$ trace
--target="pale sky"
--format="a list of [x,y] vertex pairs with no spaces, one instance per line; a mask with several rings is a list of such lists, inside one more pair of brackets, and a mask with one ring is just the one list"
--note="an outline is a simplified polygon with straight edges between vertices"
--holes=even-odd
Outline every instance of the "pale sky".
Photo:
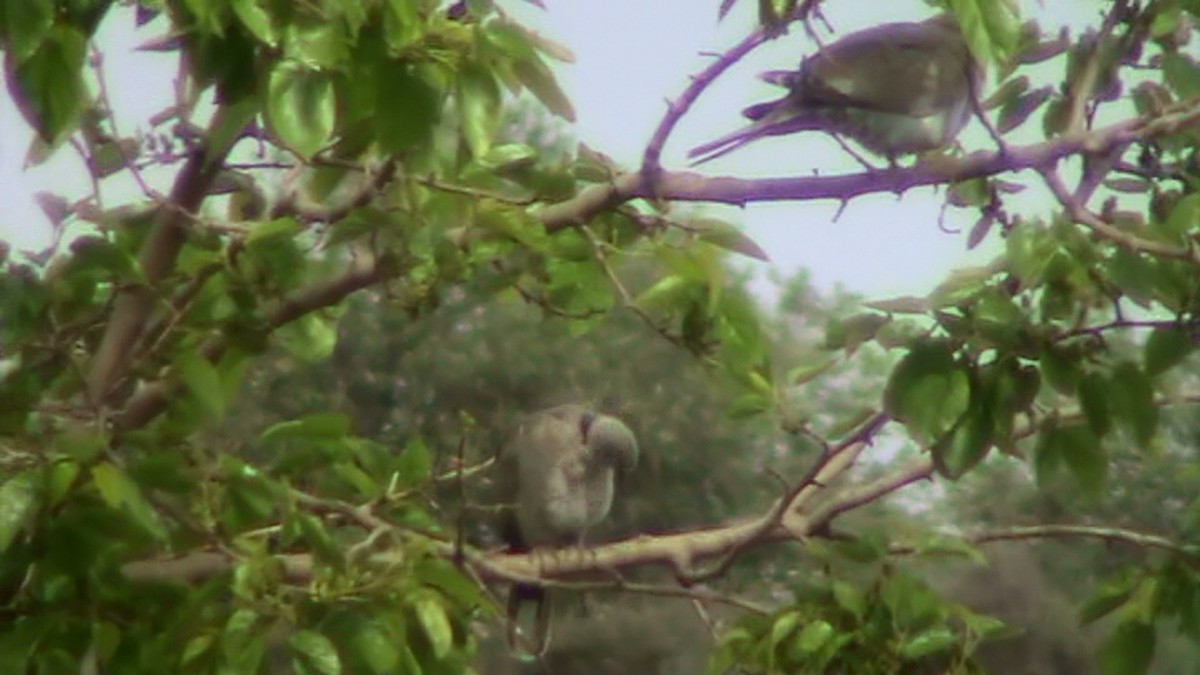
[[[643,149],[667,105],[711,59],[701,53],[727,49],[754,27],[755,1],[741,0],[734,12],[718,25],[715,0],[610,0],[603,2],[548,0],[545,13],[519,0],[509,0],[501,5],[573,51],[577,60],[556,70],[579,115],[573,134],[627,168],[637,167]],[[839,204],[831,201],[758,204],[742,209],[712,206],[713,212],[740,225],[770,254],[774,268],[787,275],[808,267],[814,284],[826,289],[838,284],[873,298],[927,293],[954,267],[986,262],[997,248],[995,233],[983,251],[965,252],[965,232],[976,216],[950,210],[945,226],[963,230],[957,234],[944,232],[937,224],[943,198],[926,187],[901,196],[876,194],[851,201],[837,222],[831,222]],[[19,248],[40,247],[50,240],[49,222],[33,200],[33,193],[47,189],[73,200],[87,193],[91,187],[78,157],[69,147],[41,166],[21,171],[31,134],[6,94],[0,101],[0,236]],[[763,70],[793,67],[814,48],[801,30],[794,30],[731,68],[703,97],[678,127],[667,147],[663,162],[667,169],[686,169],[686,149],[742,125],[741,108],[778,94],[754,76]],[[107,80],[122,133],[147,127],[146,120],[171,102],[174,67],[167,56],[134,52],[131,47],[158,34],[151,28],[134,33],[129,13],[114,11],[105,19],[96,42],[105,48]],[[703,166],[704,173],[754,177],[842,173],[860,170],[833,142],[817,132],[764,140]],[[825,13],[839,34],[887,21],[925,18],[930,12],[920,0],[828,0]],[[1095,11],[1087,0],[1055,0],[1043,9],[1028,0],[1021,4],[1047,26],[1094,21]],[[102,187],[107,207],[137,193],[128,181],[107,180]],[[976,122],[960,139],[968,149],[991,146]],[[1035,211],[1048,212],[1049,204],[1035,192],[1021,198]],[[1060,62],[1045,77],[1061,77]],[[1017,138],[1020,142],[1037,141],[1040,133]],[[747,262],[761,272],[767,265]],[[170,174],[157,187],[165,190]]]

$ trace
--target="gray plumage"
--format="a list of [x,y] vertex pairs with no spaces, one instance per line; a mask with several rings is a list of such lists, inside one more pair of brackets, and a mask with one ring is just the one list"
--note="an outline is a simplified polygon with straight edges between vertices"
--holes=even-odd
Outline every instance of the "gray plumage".
[[[555,407],[531,415],[522,422],[500,455],[496,480],[498,496],[502,505],[501,533],[512,552],[523,552],[538,547],[581,546],[586,531],[606,518],[612,504],[615,472],[633,470],[638,460],[638,446],[631,430],[618,419],[599,414],[584,406],[571,404]],[[538,602],[535,639],[540,652],[547,645],[550,603],[546,602],[541,588],[517,583],[510,594],[509,605],[510,620],[515,627],[520,601],[531,600]]]
[[927,151],[950,144],[970,119],[973,93],[982,83],[982,69],[972,56],[954,16],[943,14],[926,21],[891,23],[852,33],[828,45],[802,61],[799,70],[765,73],[764,80],[789,89],[783,98],[747,107],[742,114],[754,122],[742,129],[689,151],[698,164],[719,157],[761,137],[816,130],[847,136],[875,153],[893,160],[897,155]]

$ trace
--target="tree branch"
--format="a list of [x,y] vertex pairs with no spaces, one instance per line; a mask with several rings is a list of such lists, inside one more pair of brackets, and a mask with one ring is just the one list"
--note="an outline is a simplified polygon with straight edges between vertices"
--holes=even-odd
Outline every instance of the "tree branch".
[[1095,130],[1061,136],[1042,143],[1007,148],[1004,152],[977,152],[962,158],[943,158],[905,168],[897,167],[854,174],[831,176],[746,179],[731,177],[708,177],[692,172],[665,172],[648,186],[640,172],[620,174],[608,183],[593,185],[568,200],[540,208],[533,213],[550,232],[585,224],[597,215],[617,205],[636,198],[715,202],[743,206],[751,202],[825,199],[848,200],[861,195],[886,192],[901,193],[910,189],[1028,169],[1040,170],[1072,155],[1104,155],[1130,144],[1200,125],[1200,100],[1192,100],[1175,106],[1155,118],[1128,120]]
[[91,363],[85,384],[91,405],[103,405],[113,383],[121,379],[128,365],[130,352],[137,341],[156,302],[156,284],[164,279],[174,267],[175,261],[186,240],[189,222],[207,194],[237,136],[226,132],[228,126],[237,124],[239,115],[245,116],[244,106],[219,107],[209,125],[204,146],[192,152],[177,177],[171,192],[159,209],[157,220],[139,254],[138,262],[144,282],[128,286],[119,292],[109,323]]

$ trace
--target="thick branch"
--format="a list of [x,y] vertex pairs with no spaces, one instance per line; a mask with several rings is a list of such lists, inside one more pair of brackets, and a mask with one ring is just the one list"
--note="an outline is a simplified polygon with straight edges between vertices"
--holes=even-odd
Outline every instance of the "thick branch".
[[210,142],[194,151],[183,166],[165,203],[160,205],[157,221],[141,249],[138,261],[145,283],[128,286],[119,293],[103,338],[92,360],[86,383],[90,402],[96,405],[103,404],[110,387],[122,377],[129,362],[129,355],[156,304],[155,286],[169,274],[186,239],[191,215],[199,209],[237,135],[221,133],[226,126],[237,123],[232,118],[246,113],[239,108],[218,108],[205,136]]
[[1190,101],[1157,118],[1129,120],[1096,130],[1057,137],[1043,143],[1007,148],[1005,152],[977,152],[963,158],[941,158],[906,168],[898,167],[850,175],[757,179],[743,179],[731,177],[708,177],[692,172],[664,172],[649,186],[639,172],[620,174],[610,182],[585,189],[570,200],[545,206],[534,213],[550,232],[584,224],[600,213],[632,199],[647,198],[681,201],[702,201],[744,205],[751,202],[826,199],[846,200],[869,193],[901,193],[914,187],[927,186],[1027,169],[1040,170],[1072,155],[1103,155],[1136,142],[1200,124],[1200,101]]

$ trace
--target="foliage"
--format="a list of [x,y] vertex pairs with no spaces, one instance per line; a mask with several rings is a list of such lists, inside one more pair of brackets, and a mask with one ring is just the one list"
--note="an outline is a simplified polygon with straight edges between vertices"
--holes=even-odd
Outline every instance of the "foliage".
[[[1148,673],[1168,624],[1173,637],[1200,640],[1200,591],[1195,544],[1194,434],[1184,407],[1196,400],[1193,356],[1197,326],[1197,127],[1200,68],[1185,46],[1200,5],[1184,0],[1108,3],[1093,32],[1055,38],[1019,24],[1009,2],[947,1],[977,58],[992,63],[1001,82],[983,107],[999,149],[937,156],[859,174],[758,181],[671,172],[658,164],[664,142],[688,107],[727,66],[817,3],[759,2],[761,30],[700,73],[662,119],[639,169],[628,172],[589,148],[570,149],[522,104],[573,122],[574,111],[546,62],[571,55],[488,2],[192,0],[120,4],[103,0],[5,0],[0,9],[7,87],[36,134],[31,163],[70,148],[84,157],[95,191],[80,199],[40,196],[63,239],[47,253],[0,253],[0,657],[3,672],[467,672],[498,606],[489,583],[536,577],[553,586],[603,572],[602,589],[668,594],[737,607],[712,619],[720,634],[713,672],[981,672],[978,642],[1006,634],[1000,623],[939,594],[937,557],[981,559],[973,544],[1023,538],[1121,541],[1134,552],[1073,557],[1047,574],[1082,570],[1096,587],[1071,594],[1084,621],[1105,621],[1097,660],[1103,673]],[[756,307],[729,258],[766,255],[733,224],[666,207],[676,200],[732,202],[856,195],[946,184],[949,206],[979,213],[969,243],[1003,245],[993,265],[954,273],[927,298],[823,299],[794,279],[773,318]],[[580,396],[623,413],[651,452],[605,535],[642,534],[580,556],[521,557],[492,551],[470,488],[518,412]],[[142,46],[180,60],[177,99],[134,136],[119,134],[94,37],[104,21],[134,21],[162,37]],[[980,482],[1023,508],[1002,509],[986,496],[962,500],[963,520],[861,510],[917,481]],[[1055,213],[1033,218],[1011,196],[1038,187],[1054,199]],[[105,204],[100,185],[130,177],[138,196]],[[1039,85],[1044,60],[1064,64],[1062,81]],[[654,664],[677,643],[645,652]],[[1026,143],[1039,115],[1041,138]]]

